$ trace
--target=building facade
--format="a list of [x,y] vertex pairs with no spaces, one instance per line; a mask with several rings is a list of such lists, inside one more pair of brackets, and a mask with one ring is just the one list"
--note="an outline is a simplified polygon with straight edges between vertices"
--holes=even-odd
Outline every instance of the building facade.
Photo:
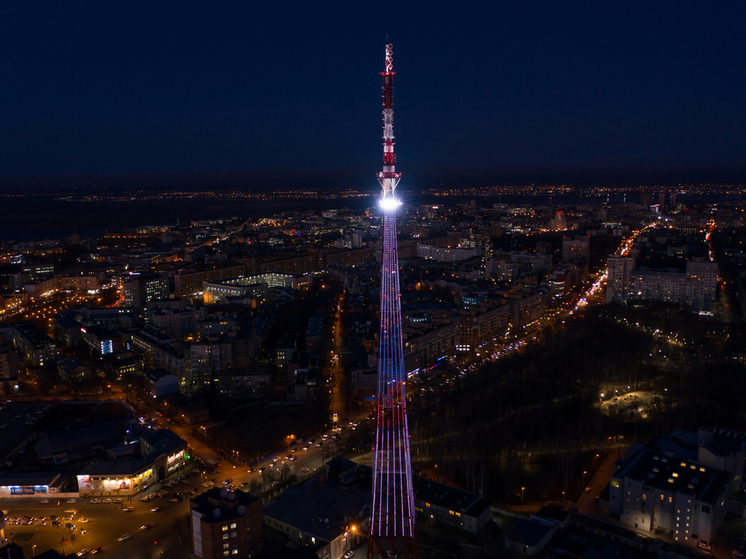
[[192,548],[195,558],[206,559],[247,559],[256,555],[263,549],[261,502],[259,498],[240,490],[230,491],[225,488],[215,487],[191,500]]
[[706,466],[690,458],[678,458],[673,452],[650,448],[644,448],[626,460],[620,469],[611,476],[609,502],[609,511],[618,517],[622,524],[650,532],[659,529],[670,532],[675,542],[693,547],[710,544],[726,512],[726,503],[729,498],[732,484],[732,474]]

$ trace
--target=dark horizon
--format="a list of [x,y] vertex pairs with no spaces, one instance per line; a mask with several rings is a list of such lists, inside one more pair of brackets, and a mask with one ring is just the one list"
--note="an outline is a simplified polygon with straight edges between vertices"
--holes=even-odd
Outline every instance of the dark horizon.
[[[338,170],[288,171],[281,173],[269,170],[194,171],[150,173],[45,175],[24,177],[6,177],[0,181],[0,193],[42,193],[63,192],[72,188],[106,191],[122,191],[148,189],[159,190],[211,190],[215,191],[236,190],[251,192],[263,192],[296,188],[337,192],[346,190],[367,191],[377,195],[380,189],[373,172],[363,173],[357,171],[336,169]],[[588,171],[582,174],[547,170],[524,174],[518,170],[509,170],[489,175],[467,170],[460,171],[450,170],[440,175],[430,174],[416,175],[404,172],[399,190],[417,192],[439,188],[485,188],[507,186],[547,185],[580,188],[603,187],[635,189],[641,187],[692,185],[737,186],[746,184],[743,173],[727,173],[714,170],[694,170],[679,173],[665,172],[625,172],[610,170]]]
[[224,180],[249,188],[308,186],[374,188],[381,163],[381,73],[386,35],[394,45],[397,168],[413,190],[443,183],[468,186],[540,182],[590,184],[709,182],[743,183],[746,178],[746,96],[746,74],[741,70],[746,41],[740,25],[746,18],[745,4],[675,3],[675,8],[638,1],[613,6],[588,2],[568,6],[547,2],[487,6],[478,11],[435,2],[425,14],[418,6],[401,5],[391,10],[363,6],[285,7],[236,5],[222,10],[186,1],[178,9],[134,3],[126,11],[110,4],[65,5],[49,2],[44,9],[19,2],[0,6],[0,43],[6,55],[0,74],[6,87],[0,106],[0,191],[55,182],[59,179],[154,182],[159,180],[207,185]]

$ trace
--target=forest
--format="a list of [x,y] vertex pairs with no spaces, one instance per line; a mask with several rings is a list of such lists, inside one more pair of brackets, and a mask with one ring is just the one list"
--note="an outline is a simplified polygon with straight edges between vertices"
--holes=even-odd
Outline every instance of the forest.
[[[746,347],[741,323],[727,324],[661,303],[632,306],[610,305],[594,308],[541,335],[543,341],[483,365],[479,370],[444,381],[413,396],[408,409],[413,461],[436,463],[442,473],[468,489],[502,502],[516,499],[522,486],[530,487],[534,497],[545,499],[582,491],[581,472],[594,468],[594,457],[662,433],[713,425],[744,430],[744,416],[740,402],[746,390],[746,366],[738,348]],[[642,390],[655,394],[654,405],[644,419],[601,413],[601,393],[616,389],[622,392]]]

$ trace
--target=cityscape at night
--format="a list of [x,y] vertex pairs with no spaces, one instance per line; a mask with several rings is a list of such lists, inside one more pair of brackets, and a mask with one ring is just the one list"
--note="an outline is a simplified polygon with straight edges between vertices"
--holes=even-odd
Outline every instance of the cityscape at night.
[[9,2],[1,7],[4,90],[0,106],[0,422],[0,557],[53,559],[97,556],[126,559],[438,559],[559,558],[726,559],[746,556],[746,126],[744,5],[539,3],[471,8],[436,2],[426,11],[416,6],[182,6],[31,5]]

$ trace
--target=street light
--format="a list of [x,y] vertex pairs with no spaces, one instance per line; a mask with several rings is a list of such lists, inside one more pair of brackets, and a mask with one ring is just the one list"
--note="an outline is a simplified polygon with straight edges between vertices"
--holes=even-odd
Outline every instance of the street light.
[[585,485],[584,484],[584,480],[585,476],[587,473],[587,471],[583,471],[582,476],[582,482],[581,484],[584,490]]
[[521,505],[525,504],[524,503],[524,493],[525,487],[522,486],[521,489]]

